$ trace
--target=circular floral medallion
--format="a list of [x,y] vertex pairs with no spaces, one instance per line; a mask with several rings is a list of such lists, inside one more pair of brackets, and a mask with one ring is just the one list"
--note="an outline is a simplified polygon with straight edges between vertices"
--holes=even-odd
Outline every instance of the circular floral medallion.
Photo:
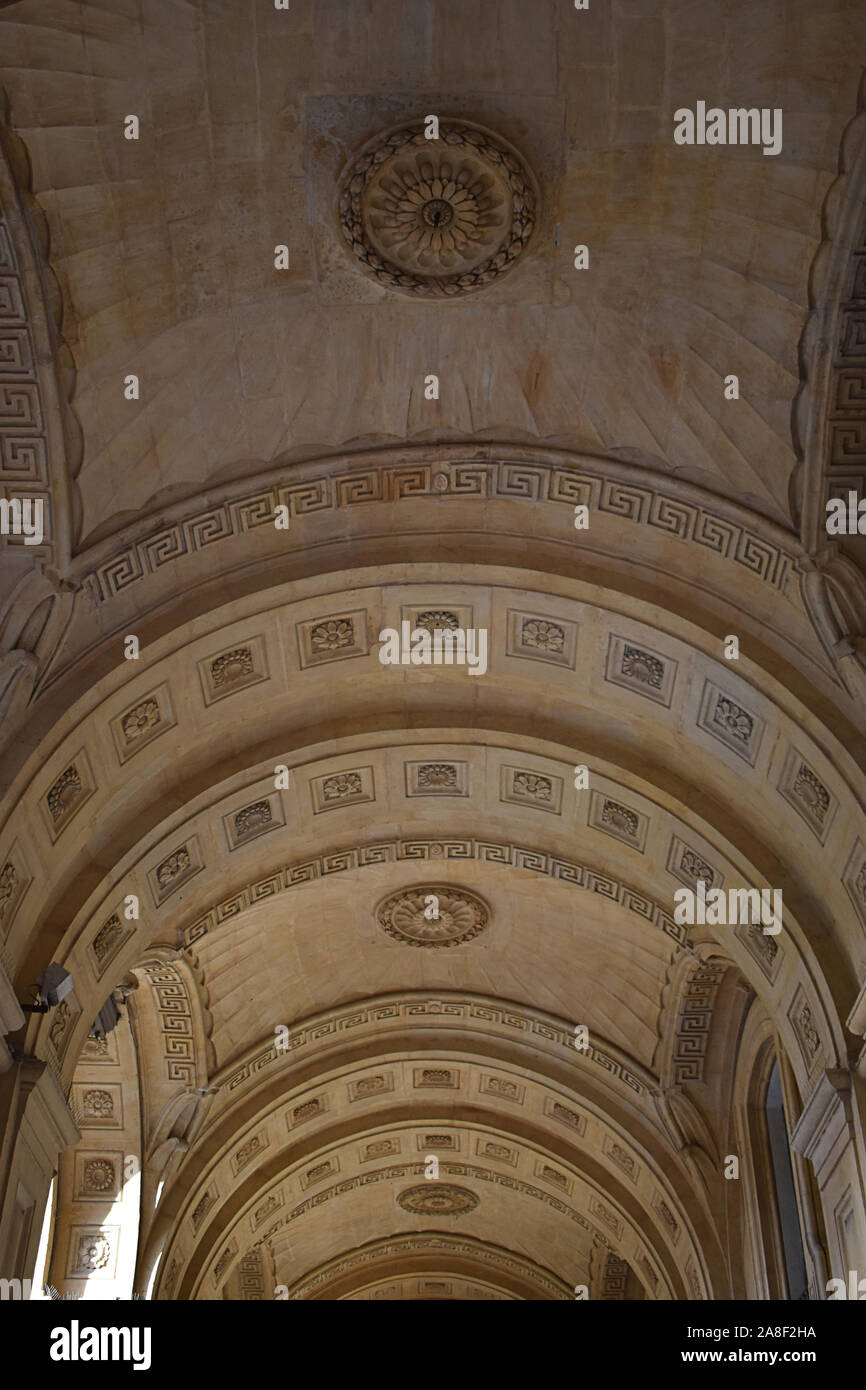
[[462,944],[474,938],[488,925],[490,915],[488,907],[478,896],[464,889],[440,884],[433,884],[405,889],[391,895],[379,904],[376,913],[378,923],[388,934],[407,945],[425,947],[448,947]]
[[114,1186],[115,1173],[114,1166],[110,1161],[97,1159],[87,1162],[84,1166],[84,1189],[91,1192],[107,1192]]
[[468,1213],[478,1206],[478,1197],[469,1190],[453,1184],[432,1181],[422,1185],[409,1188],[398,1194],[397,1199],[399,1205],[410,1213],[424,1215],[458,1215]]
[[427,140],[421,120],[388,132],[367,143],[352,163],[342,185],[339,208],[343,237],[368,274],[389,287],[422,297],[453,297],[477,290],[492,282],[518,259],[530,237],[535,223],[536,199],[533,182],[520,156],[501,139],[469,123],[441,119],[438,139]]

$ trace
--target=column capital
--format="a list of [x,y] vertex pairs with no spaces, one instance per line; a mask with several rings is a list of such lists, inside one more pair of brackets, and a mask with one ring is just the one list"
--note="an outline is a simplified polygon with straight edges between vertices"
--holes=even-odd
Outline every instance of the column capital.
[[842,1069],[827,1069],[823,1074],[808,1100],[791,1136],[791,1143],[794,1150],[812,1162],[819,1184],[823,1185],[852,1136],[851,1121],[851,1075]]

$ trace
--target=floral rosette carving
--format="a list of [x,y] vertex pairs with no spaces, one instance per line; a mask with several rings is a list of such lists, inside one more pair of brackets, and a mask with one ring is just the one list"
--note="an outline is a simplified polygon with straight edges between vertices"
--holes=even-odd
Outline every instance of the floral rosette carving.
[[441,119],[438,139],[427,140],[420,120],[375,138],[357,155],[344,178],[339,201],[339,217],[344,240],[369,275],[390,288],[421,297],[446,298],[471,293],[493,282],[513,265],[525,249],[535,225],[537,200],[534,183],[519,154],[492,133],[464,122]]
[[379,926],[393,938],[405,944],[420,947],[450,947],[466,943],[483,931],[489,923],[490,913],[485,903],[476,895],[464,889],[436,884],[405,889],[391,895],[379,905],[376,915]]

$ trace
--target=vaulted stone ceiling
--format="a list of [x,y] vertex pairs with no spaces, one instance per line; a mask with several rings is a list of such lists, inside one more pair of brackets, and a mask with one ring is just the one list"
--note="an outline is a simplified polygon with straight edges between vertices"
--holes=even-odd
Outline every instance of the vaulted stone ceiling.
[[[3,146],[20,201],[9,225],[36,264],[26,288],[46,327],[55,309],[75,368],[73,428],[49,448],[58,524],[0,629],[6,670],[20,673],[5,730],[0,946],[21,991],[54,958],[73,971],[78,1007],[29,1025],[28,1043],[80,1097],[99,1075],[142,1120],[143,1203],[136,1286],[163,1298],[267,1297],[281,1284],[292,1298],[569,1298],[582,1283],[597,1297],[765,1297],[773,1282],[737,1259],[751,1209],[726,1191],[721,1159],[740,1139],[732,1098],[750,1049],[779,1045],[799,1104],[852,1062],[866,1029],[858,998],[866,956],[863,665],[852,616],[816,593],[818,558],[797,530],[812,466],[791,415],[809,399],[801,354],[827,191],[840,193],[840,143],[856,117],[860,61],[853,8],[764,3],[737,8],[630,0],[577,13],[563,2],[293,0],[289,12],[252,0],[19,0],[0,15],[8,120]],[[538,202],[532,237],[506,274],[451,300],[414,297],[368,275],[345,245],[339,214],[342,183],[365,142],[431,113],[489,131],[524,162]],[[784,108],[784,152],[673,145],[672,111],[702,100]],[[784,890],[785,934],[675,924],[672,893],[698,880]],[[488,670],[382,666],[377,637],[406,618],[430,627],[483,627],[489,636]],[[79,1289],[62,1243],[95,1208],[75,1208],[80,1155],[113,1144],[111,1120],[75,1109],[84,1136],[62,1173],[69,1208],[57,1250],[57,1280]],[[85,1036],[105,996],[124,979],[136,1043],[96,1057]],[[428,936],[419,904],[432,891],[446,902],[445,938]],[[121,138],[127,114],[140,115],[140,140]],[[741,400],[723,399],[726,374],[739,375]],[[571,524],[576,503],[590,507],[588,533]],[[573,269],[575,244],[589,245],[590,269]],[[142,643],[138,661],[122,659],[127,633]],[[140,376],[140,400],[123,399],[129,372]],[[741,657],[725,660],[726,634],[740,635]],[[291,268],[274,269],[274,246],[286,243]],[[440,399],[424,398],[426,374],[439,375]]]
[[[788,483],[795,460],[790,427],[811,264],[820,243],[820,208],[833,178],[860,68],[856,7],[758,4],[732,10],[699,3],[598,5],[578,16],[556,2],[405,5],[401,0],[299,0],[285,13],[251,0],[71,5],[71,0],[18,0],[3,22],[4,77],[12,122],[27,144],[65,303],[64,331],[77,367],[76,409],[84,431],[79,542],[102,536],[174,499],[280,460],[408,439],[544,441],[587,452],[610,452],[692,480],[781,520],[789,518]],[[335,187],[352,152],[377,131],[428,112],[472,118],[513,141],[543,186],[532,254],[477,304],[405,303],[356,273],[340,242]],[[784,152],[765,158],[759,148],[683,149],[672,142],[672,111],[708,97],[720,105],[783,107]],[[725,402],[720,381],[731,371],[742,381],[741,402]],[[139,142],[116,138],[128,112],[141,117]],[[441,400],[425,401],[422,382],[429,371],[441,374]],[[133,370],[141,377],[141,400],[124,400],[121,382]],[[572,270],[576,243],[590,246],[591,272]],[[289,245],[290,271],[275,271],[273,247]]]

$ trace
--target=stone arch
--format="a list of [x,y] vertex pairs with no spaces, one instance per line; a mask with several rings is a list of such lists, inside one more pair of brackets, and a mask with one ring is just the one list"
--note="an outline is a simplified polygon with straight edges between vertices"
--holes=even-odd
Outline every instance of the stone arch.
[[[502,75],[507,102],[451,57],[442,119],[493,128],[538,181],[537,228],[512,272],[471,303],[413,304],[361,275],[335,215],[344,178],[367,139],[412,121],[449,4],[433,4],[410,47],[374,23],[353,29],[366,57],[364,92],[355,93],[325,12],[258,6],[255,36],[224,7],[179,6],[169,35],[159,8],[113,16],[82,0],[74,29],[50,20],[50,61],[34,60],[45,19],[25,0],[1,20],[21,55],[8,77],[16,135],[4,124],[0,199],[15,228],[58,461],[63,545],[17,572],[1,619],[0,1024],[12,1042],[2,1094],[25,1136],[1,1178],[0,1251],[27,1254],[16,1184],[31,1163],[33,1207],[45,1174],[31,1142],[41,1122],[58,1148],[73,1132],[64,1100],[95,1011],[130,972],[141,982],[129,1005],[148,1095],[140,1290],[186,1299],[270,1293],[277,1277],[297,1297],[415,1291],[458,1261],[464,1288],[560,1298],[581,1282],[636,1281],[648,1298],[767,1293],[758,1219],[719,1171],[747,1121],[750,1054],[771,1036],[785,1077],[798,1182],[817,1188],[815,1239],[835,1272],[866,1248],[858,1055],[865,1035],[866,883],[861,581],[857,549],[818,545],[832,417],[857,452],[857,376],[837,413],[844,352],[863,297],[847,280],[862,196],[862,114],[849,123],[861,74],[846,15],[803,9],[793,27],[757,0],[748,53],[757,74],[783,50],[797,89],[821,114],[785,113],[789,142],[779,160],[673,148],[667,96],[682,73],[713,70],[726,100],[736,16],[622,14],[598,36],[599,78],[576,77],[580,45],[553,0],[516,8],[483,60]],[[405,619],[480,628],[491,636],[487,673],[385,669],[375,655],[380,631]],[[704,881],[784,893],[783,935],[675,920],[675,893]],[[50,960],[72,972],[76,994],[22,1028],[21,1002]],[[417,903],[434,887],[471,920],[459,942],[424,936]],[[313,1218],[323,1208],[365,1211],[356,1264]],[[428,1139],[438,1139],[451,1210],[417,1196]],[[515,1268],[501,1227],[528,1230],[539,1212],[548,1238]],[[293,245],[285,276],[260,237],[289,218]],[[573,223],[592,245],[593,274],[572,275]],[[170,40],[172,97],[146,103]],[[123,142],[123,113],[140,105],[144,139]],[[292,47],[318,55],[305,79],[283,60]],[[68,417],[74,352],[82,442]],[[394,1087],[359,1097],[351,1088],[386,1073]],[[386,898],[399,900],[405,932],[381,918]],[[291,1268],[291,1232],[302,1232],[307,1263]],[[240,236],[220,220],[227,205],[247,219]],[[122,398],[126,370],[140,376],[140,399]],[[721,394],[729,371],[742,378],[742,400]],[[735,1269],[741,1234],[756,1268]],[[640,115],[621,96],[631,82],[641,90]],[[444,388],[435,402],[422,392],[429,371]],[[463,1221],[463,1248],[441,1243]],[[181,138],[176,113],[197,113]]]

